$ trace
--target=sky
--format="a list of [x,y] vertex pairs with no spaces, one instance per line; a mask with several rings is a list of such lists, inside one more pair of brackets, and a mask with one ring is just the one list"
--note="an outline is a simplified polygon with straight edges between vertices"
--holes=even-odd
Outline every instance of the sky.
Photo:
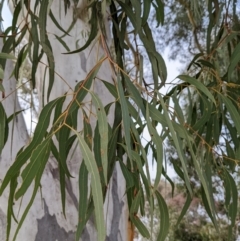
[[[168,52],[167,50],[163,53],[161,53],[165,61],[167,68],[168,75],[167,82],[168,83],[174,81],[174,80],[177,76],[179,73],[179,69],[183,66],[177,61],[169,61],[168,58]],[[7,1],[4,1],[3,11],[2,15],[4,22],[3,20],[3,25],[4,29],[5,29],[11,25],[12,17],[12,15],[7,5]],[[155,174],[156,170],[156,165],[154,165],[152,166],[149,162],[149,168],[151,177],[154,179]],[[28,129],[30,129],[31,118],[29,116],[30,114],[26,112],[25,113],[24,115]],[[175,171],[174,171],[172,167],[168,166],[167,167],[167,172],[170,177],[176,177]],[[169,85],[166,85],[165,88],[162,88],[162,93],[166,92],[169,87]],[[145,135],[144,133],[144,138],[147,139],[149,139],[150,138],[148,132],[146,131]]]
[[11,25],[12,15],[7,5],[7,1],[4,1],[3,12],[2,10],[3,25],[4,29],[5,29],[9,26]]

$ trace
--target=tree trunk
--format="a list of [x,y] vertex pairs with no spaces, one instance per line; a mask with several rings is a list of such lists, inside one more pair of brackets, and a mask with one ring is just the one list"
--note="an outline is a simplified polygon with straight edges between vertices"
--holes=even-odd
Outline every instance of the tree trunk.
[[[58,169],[56,160],[52,157],[50,158],[41,181],[42,189],[38,193],[27,217],[16,239],[20,241],[25,240],[70,241],[75,240],[76,227],[78,223],[78,172],[82,158],[80,152],[76,151],[68,161],[69,170],[74,178],[66,179],[66,220],[62,212],[61,200]],[[68,91],[72,99],[71,92],[77,83],[85,78],[89,72],[96,64],[100,58],[104,56],[104,52],[101,44],[97,41],[85,50],[79,53],[70,55],[63,55],[67,51],[56,39],[54,34],[60,36],[64,34],[58,30],[50,18],[48,19],[47,26],[48,36],[52,45],[55,62],[55,79],[52,91],[50,97],[51,100],[63,95]],[[109,184],[104,206],[104,210],[107,236],[106,240],[110,241],[117,240],[129,240],[128,227],[128,213],[126,205],[125,190],[125,181],[118,165],[115,165],[114,174]],[[14,121],[14,127],[11,123],[9,127],[10,132],[8,141],[4,149],[0,159],[0,178],[3,179],[4,175],[16,156],[18,150],[27,142],[28,138],[27,133],[22,114],[18,114]],[[69,33],[70,36],[65,36],[63,39],[71,50],[76,50],[76,42],[81,47],[87,39],[82,38],[89,32],[89,22],[79,15],[76,24]],[[51,9],[58,22],[64,29],[68,29],[72,22],[74,13],[77,9],[72,5],[68,10],[66,16],[64,12],[63,1],[53,1]],[[47,104],[46,95],[47,86],[45,80],[45,89],[43,82],[44,73],[47,62],[43,59],[39,67],[37,74],[37,86],[40,99],[40,106]],[[6,190],[1,198],[0,211],[0,216],[3,228],[0,234],[0,240],[5,240],[8,190]],[[96,77],[93,86],[93,90],[100,97],[104,106],[114,100],[109,93]],[[93,241],[97,240],[97,233],[94,223],[94,217],[91,217],[84,231],[81,239],[85,241]],[[8,63],[3,84],[6,90],[6,96],[15,88],[15,81],[12,77],[8,82],[8,76],[12,71],[12,65],[8,60]],[[112,81],[112,71],[109,63],[106,60],[102,65],[97,77],[108,81]],[[30,198],[32,190],[28,190],[21,203],[17,201],[14,208],[17,217],[21,217],[23,211]],[[15,111],[15,102],[18,108],[15,92],[3,101],[9,116]],[[109,117],[110,124],[113,122],[114,111],[112,107]],[[82,119],[80,116],[79,121],[79,131],[82,126]],[[110,35],[108,34],[107,44],[111,43]],[[106,19],[107,34],[109,27]],[[79,7],[86,1],[80,2]],[[13,138],[11,139],[12,129],[13,131]],[[10,240],[13,238],[13,231]],[[92,125],[95,125],[93,120]]]

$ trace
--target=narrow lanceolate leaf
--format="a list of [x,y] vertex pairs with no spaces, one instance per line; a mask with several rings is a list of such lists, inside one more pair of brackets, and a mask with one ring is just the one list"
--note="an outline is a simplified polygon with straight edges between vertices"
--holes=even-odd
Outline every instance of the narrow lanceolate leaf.
[[16,57],[14,55],[6,53],[0,53],[0,58],[7,59],[16,59]]
[[122,161],[119,161],[120,166],[124,177],[126,181],[126,191],[130,188],[134,186],[134,179],[131,173]]
[[72,54],[80,52],[87,48],[90,45],[97,35],[98,31],[98,20],[97,16],[98,12],[97,6],[98,2],[94,2],[92,5],[92,11],[91,18],[89,22],[91,26],[91,30],[87,41],[86,42],[82,47],[78,49],[64,54]]
[[37,176],[35,178],[35,183],[32,195],[30,200],[19,222],[13,238],[13,241],[16,241],[17,235],[20,229],[21,228],[24,221],[33,203],[37,193],[40,183],[43,172],[45,168],[46,163],[42,162],[37,174]]
[[240,133],[240,115],[238,111],[231,101],[231,100],[224,96],[220,94],[219,95],[223,102],[226,106],[226,107],[230,114],[233,122],[234,122],[234,124],[238,132],[239,135]]
[[149,117],[149,111],[148,106],[147,104],[146,116],[146,120],[149,133],[154,144],[156,148],[155,149],[157,154],[156,156],[157,168],[157,172],[154,183],[154,191],[156,190],[159,184],[162,171],[163,159],[163,145],[161,137],[158,134],[156,130],[153,126],[151,121]]
[[118,98],[117,88],[115,87],[116,86],[106,81],[102,80],[103,83],[110,93],[116,98]]
[[181,147],[180,143],[180,139],[177,136],[171,120],[168,114],[168,112],[162,97],[161,94],[158,94],[158,96],[160,100],[160,102],[164,111],[164,115],[172,136],[173,140],[174,143],[180,159],[182,166],[184,177],[184,179],[186,183],[186,185],[190,194],[192,195],[192,190],[190,184],[190,182],[187,169],[186,162],[185,157],[184,159],[184,154]]
[[84,139],[80,134],[76,132],[84,161],[89,173],[91,176],[91,186],[95,210],[95,214],[96,226],[98,233],[98,241],[105,241],[106,236],[106,232],[104,223],[103,208],[103,197],[101,183],[99,172],[96,162],[92,153]]
[[69,35],[61,26],[55,18],[51,10],[49,12],[49,16],[58,29],[62,31],[64,34],[69,36]]
[[131,219],[131,220],[142,236],[148,239],[150,238],[150,235],[147,229],[140,219],[139,220],[138,216],[133,216]]
[[141,191],[141,189],[140,189],[134,198],[134,199],[131,206],[130,211],[130,215],[134,215],[133,216],[137,214],[138,212],[139,207],[140,203],[141,197],[143,194]]
[[78,217],[78,224],[76,234],[76,240],[79,240],[86,223],[87,219],[86,220],[88,208],[88,173],[87,168],[84,162],[84,160],[81,164],[79,172],[79,198]]
[[230,62],[228,69],[228,80],[232,79],[231,78],[232,73],[239,62],[240,60],[240,54],[239,56],[240,48],[240,43],[238,43],[238,44],[235,48],[233,52],[231,57]]
[[108,124],[106,114],[103,106],[101,101],[97,95],[92,92],[90,92],[92,96],[92,100],[95,106],[98,122],[99,132],[101,139],[100,143],[101,147],[101,156],[103,171],[105,183],[107,183],[107,177],[108,169],[107,171],[108,165]]
[[149,13],[150,13],[151,3],[149,0],[144,0],[143,3],[143,12],[142,21],[142,25],[144,25],[148,19]]
[[[156,11],[156,15],[157,23],[158,23],[157,28],[159,25],[159,24],[163,25],[164,23],[164,4],[162,0],[156,0],[156,2],[158,6],[155,7]],[[153,1],[153,6],[155,6],[154,2]]]
[[34,89],[36,84],[36,80],[35,76],[36,74],[37,68],[39,61],[38,57],[39,51],[39,39],[37,25],[37,21],[36,17],[32,14],[31,15],[31,26],[32,24],[31,33],[33,43],[32,58],[32,65],[31,74],[32,88]]
[[68,109],[69,114],[70,114],[75,110],[81,106],[82,102],[88,93],[89,89],[90,90],[93,80],[96,76],[101,66],[101,62],[99,62],[90,72],[85,79],[76,85],[73,98],[69,105],[69,111]]
[[131,98],[133,99],[137,106],[141,110],[143,115],[145,116],[145,112],[146,112],[145,108],[143,104],[142,98],[138,90],[135,86],[126,75],[125,80],[128,92],[131,94]]
[[54,56],[52,50],[52,49],[46,30],[47,16],[47,12],[49,4],[50,4],[48,0],[43,0],[41,3],[40,7],[39,16],[39,24],[40,38],[40,42],[42,46],[44,52],[47,56],[49,67],[49,82],[47,94],[47,99],[48,101],[53,85],[54,81],[54,77],[55,73],[54,74],[55,65]]
[[50,146],[51,148],[50,142],[50,138],[49,138],[47,139],[46,139],[39,145],[37,147],[32,153],[29,164],[26,166],[22,173],[22,184],[16,193],[15,198],[17,199],[24,195],[27,190],[36,176],[37,176],[37,174],[42,167],[46,165],[48,159],[50,154]]
[[169,223],[169,217],[168,208],[166,204],[166,203],[161,195],[158,191],[155,191],[155,195],[157,199],[159,207],[160,213],[160,229],[159,234],[157,240],[158,241],[164,241],[168,233],[170,224]]
[[17,220],[15,216],[13,207],[14,205],[14,195],[17,187],[18,181],[17,183],[18,174],[11,180],[10,185],[10,190],[8,199],[8,203],[7,218],[7,238],[6,240],[8,241],[9,239],[10,234],[11,226],[12,217],[17,224]]
[[118,3],[122,8],[123,10],[126,14],[130,20],[134,27],[135,33],[139,33],[138,32],[141,27],[141,17],[138,22],[137,20],[134,13],[133,12],[132,7],[131,9],[128,5],[121,1],[118,2]]
[[65,208],[66,194],[66,190],[65,185],[66,187],[65,178],[65,172],[61,164],[60,157],[59,158],[59,153],[53,141],[51,139],[51,151],[53,155],[58,162],[59,174],[61,195],[62,207],[63,214],[66,219]]
[[6,135],[7,131],[6,133],[6,128],[8,128],[7,123],[7,118],[4,108],[2,104],[2,102],[0,102],[0,155],[1,155],[2,150],[5,144]]
[[215,104],[216,104],[215,98],[214,97],[211,93],[206,86],[205,86],[198,80],[189,76],[185,75],[180,75],[176,78],[178,78],[184,81],[189,83],[194,86],[204,94]]
[[238,192],[237,188],[236,183],[233,178],[229,173],[228,171],[224,171],[224,178],[226,183],[225,187],[229,189],[230,189],[231,195],[231,201],[228,207],[229,216],[231,220],[231,226],[234,227],[238,211]]
[[130,158],[131,166],[132,164],[132,158],[131,149],[130,132],[130,118],[127,103],[125,99],[124,93],[121,80],[120,81],[120,77],[118,74],[118,91],[121,107],[122,112],[122,116],[124,131],[125,139],[126,143],[126,147],[128,155],[129,160]]
[[[1,67],[0,65],[0,79],[2,79],[0,80],[4,79],[4,72],[2,68]],[[5,92],[4,86],[3,85],[1,80],[0,82],[0,90],[1,92]]]
[[190,206],[192,199],[190,194],[188,192],[187,196],[186,201],[182,210],[179,216],[177,221],[176,225],[177,227],[186,213],[188,209]]
[[18,56],[14,70],[14,74],[17,81],[18,80],[19,76],[20,67],[21,67],[26,57],[27,52],[28,54],[28,48],[26,51],[25,49],[27,46],[27,44],[23,46],[18,55]]
[[32,141],[26,148],[25,150],[18,155],[15,161],[11,167],[9,169],[3,180],[0,190],[0,195],[1,195],[13,176],[15,175],[28,160],[37,146],[41,143],[45,135],[50,122],[50,117],[53,109],[60,100],[61,103],[62,98],[66,98],[65,97],[61,97],[57,99],[50,102],[43,108],[39,117],[39,120],[37,125],[35,131]]

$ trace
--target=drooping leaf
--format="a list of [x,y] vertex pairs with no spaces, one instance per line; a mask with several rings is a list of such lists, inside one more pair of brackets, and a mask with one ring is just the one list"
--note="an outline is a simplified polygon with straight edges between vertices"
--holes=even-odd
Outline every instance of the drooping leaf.
[[132,162],[131,147],[130,134],[129,129],[130,131],[130,118],[128,109],[124,94],[122,85],[119,74],[118,77],[118,91],[120,103],[121,104],[122,114],[123,125],[125,137],[127,153],[128,153],[128,157],[130,160],[130,162]]
[[216,105],[216,103],[215,99],[211,93],[206,86],[205,86],[198,80],[189,76],[185,75],[180,75],[176,78],[178,78],[184,81],[189,83],[194,86],[198,89],[204,94]]
[[26,166],[22,173],[22,183],[15,195],[16,200],[17,199],[24,195],[28,188],[31,184],[34,179],[37,175],[40,169],[42,169],[46,164],[48,160],[50,153],[50,138],[47,138],[39,145],[37,147],[32,153],[31,155],[29,164]]
[[14,177],[17,173],[18,173],[22,166],[27,162],[35,148],[41,143],[46,133],[46,131],[49,125],[50,121],[51,114],[53,109],[60,100],[61,103],[62,98],[66,98],[65,97],[61,97],[48,103],[42,110],[41,115],[40,113],[38,124],[37,124],[33,138],[30,144],[17,156],[15,161],[12,165],[8,170],[3,180],[0,190],[0,195],[1,195],[13,176]]
[[85,164],[89,173],[91,176],[91,185],[93,198],[95,215],[96,225],[96,226],[98,233],[98,241],[104,241],[106,236],[105,232],[106,232],[104,223],[103,208],[103,197],[100,178],[99,171],[96,164],[93,154],[86,143],[83,138],[80,134],[76,132],[83,158]]
[[108,169],[107,171],[108,165],[108,123],[105,111],[102,103],[98,96],[92,92],[90,92],[92,96],[92,100],[95,106],[96,111],[97,115],[99,132],[101,138],[100,142],[101,148],[101,156],[103,171],[105,182],[106,184],[107,182],[107,177]]
[[159,234],[157,238],[157,241],[164,241],[168,234],[169,228],[170,227],[169,218],[168,208],[165,201],[159,192],[156,189],[155,194],[158,202],[160,213],[160,229]]
[[4,107],[3,106],[1,102],[0,103],[0,117],[1,115],[0,122],[0,156],[2,151],[2,150],[6,142],[7,138],[6,134],[9,132],[5,130],[9,129],[8,128],[7,118]]
[[64,54],[73,54],[78,53],[84,50],[88,47],[90,46],[90,45],[97,35],[98,31],[98,20],[97,16],[98,12],[97,5],[98,4],[97,2],[93,2],[91,6],[92,8],[91,18],[89,22],[90,22],[91,26],[91,30],[87,41],[86,42],[82,47],[78,49]]
[[78,224],[76,234],[76,240],[79,240],[86,223],[87,219],[86,219],[88,208],[87,210],[88,202],[88,173],[87,168],[84,162],[84,160],[81,164],[79,172],[79,205],[78,210],[79,208],[78,215]]

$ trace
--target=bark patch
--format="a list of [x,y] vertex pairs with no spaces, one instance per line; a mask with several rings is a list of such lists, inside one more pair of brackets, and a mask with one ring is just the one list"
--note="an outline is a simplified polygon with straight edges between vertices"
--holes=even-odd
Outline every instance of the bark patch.
[[37,231],[38,229],[36,236],[35,241],[44,241],[42,240],[54,241],[58,240],[59,241],[74,241],[75,239],[75,232],[71,231],[67,232],[64,228],[60,227],[58,223],[55,215],[51,215],[50,216],[48,207],[46,204],[44,199],[44,210],[45,216],[44,214],[43,218],[37,220],[38,226]]

